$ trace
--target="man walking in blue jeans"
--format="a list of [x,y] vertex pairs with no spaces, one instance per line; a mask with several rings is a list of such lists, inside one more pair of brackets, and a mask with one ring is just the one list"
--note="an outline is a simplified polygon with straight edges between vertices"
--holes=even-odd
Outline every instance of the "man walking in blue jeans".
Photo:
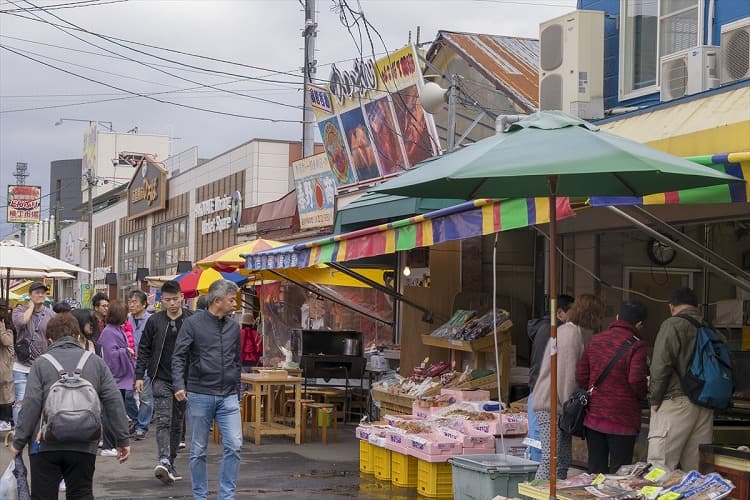
[[[219,498],[226,500],[234,499],[242,444],[242,432],[238,394],[241,370],[240,351],[240,325],[230,317],[236,307],[237,286],[228,280],[217,280],[208,289],[208,308],[204,313],[196,314],[185,320],[178,336],[172,359],[172,372],[175,397],[178,401],[187,401],[190,433],[190,469],[194,499],[207,499],[207,452],[210,423],[215,420],[222,437],[223,453],[219,474]],[[187,384],[184,376],[188,368]]]
[[[148,318],[152,315],[146,311],[148,304],[148,297],[143,291],[137,290],[133,290],[128,295],[128,306],[129,312],[128,319],[133,329],[133,336],[136,349],[136,359],[137,359],[139,346]],[[143,391],[138,395],[139,402],[136,422],[134,427],[135,431],[134,440],[140,440],[144,439],[153,415],[153,396],[151,379],[148,373],[144,373],[144,378]]]

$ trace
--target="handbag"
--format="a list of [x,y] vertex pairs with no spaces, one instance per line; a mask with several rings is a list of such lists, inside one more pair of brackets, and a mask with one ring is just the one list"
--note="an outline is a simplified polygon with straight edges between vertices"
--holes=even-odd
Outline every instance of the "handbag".
[[629,338],[609,362],[591,387],[587,389],[578,389],[573,394],[563,405],[562,412],[558,418],[558,426],[561,431],[571,435],[583,438],[585,435],[584,420],[587,413],[591,395],[596,388],[602,383],[621,356],[636,342],[639,340],[636,336]]

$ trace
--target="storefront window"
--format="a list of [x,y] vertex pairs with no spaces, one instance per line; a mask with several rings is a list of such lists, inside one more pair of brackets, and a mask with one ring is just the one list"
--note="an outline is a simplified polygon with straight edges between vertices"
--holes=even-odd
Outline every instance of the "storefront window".
[[165,275],[176,274],[177,267],[177,263],[182,260],[189,260],[188,253],[187,218],[182,218],[158,225],[153,227],[153,254],[150,272],[155,275]]
[[660,58],[667,55],[699,45],[700,41],[699,25],[701,0],[621,0],[622,28],[620,34],[621,55],[620,80],[620,99],[626,99],[658,91],[658,78]]
[[145,242],[145,231],[139,231],[125,235],[120,238],[119,260],[118,273],[118,287],[120,290],[127,291],[138,287],[136,280],[136,272],[138,267],[145,267],[145,257],[146,253]]

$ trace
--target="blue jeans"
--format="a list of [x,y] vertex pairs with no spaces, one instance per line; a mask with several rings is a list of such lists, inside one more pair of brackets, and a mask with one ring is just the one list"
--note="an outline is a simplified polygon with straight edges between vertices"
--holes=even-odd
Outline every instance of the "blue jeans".
[[240,413],[239,400],[236,394],[225,396],[217,396],[188,392],[188,415],[190,426],[190,470],[194,499],[206,499],[208,486],[207,473],[207,458],[206,453],[211,423],[214,419],[222,435],[223,453],[222,460],[219,472],[219,498],[223,500],[231,500],[235,498],[236,481],[240,464],[240,454],[242,442],[242,429]]
[[135,398],[135,390],[126,390],[124,397],[124,403],[127,417],[132,423],[136,422],[138,414],[138,405]]
[[151,378],[148,375],[144,374],[144,379],[143,392],[139,394],[139,405],[136,422],[136,428],[144,432],[147,431],[152,419],[154,406],[154,401]]
[[12,370],[14,392],[15,402],[12,410],[14,425],[18,424],[19,415],[25,394],[28,376],[30,374],[15,370]]
[[[536,440],[540,440],[540,426],[536,414],[532,408],[532,395],[530,394],[527,399],[528,430],[527,438]],[[529,446],[528,448],[530,460],[541,462],[541,457],[542,453],[540,448]]]

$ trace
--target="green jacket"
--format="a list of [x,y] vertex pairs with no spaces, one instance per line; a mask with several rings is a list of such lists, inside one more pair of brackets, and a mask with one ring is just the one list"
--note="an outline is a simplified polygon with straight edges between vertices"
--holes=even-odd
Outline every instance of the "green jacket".
[[[694,355],[697,333],[697,329],[687,320],[676,316],[672,316],[664,321],[661,325],[657,335],[650,364],[649,403],[652,406],[661,404],[664,400],[684,396],[680,381],[681,375],[687,372]],[[697,308],[692,306],[679,313],[692,317],[701,322],[703,319]]]

